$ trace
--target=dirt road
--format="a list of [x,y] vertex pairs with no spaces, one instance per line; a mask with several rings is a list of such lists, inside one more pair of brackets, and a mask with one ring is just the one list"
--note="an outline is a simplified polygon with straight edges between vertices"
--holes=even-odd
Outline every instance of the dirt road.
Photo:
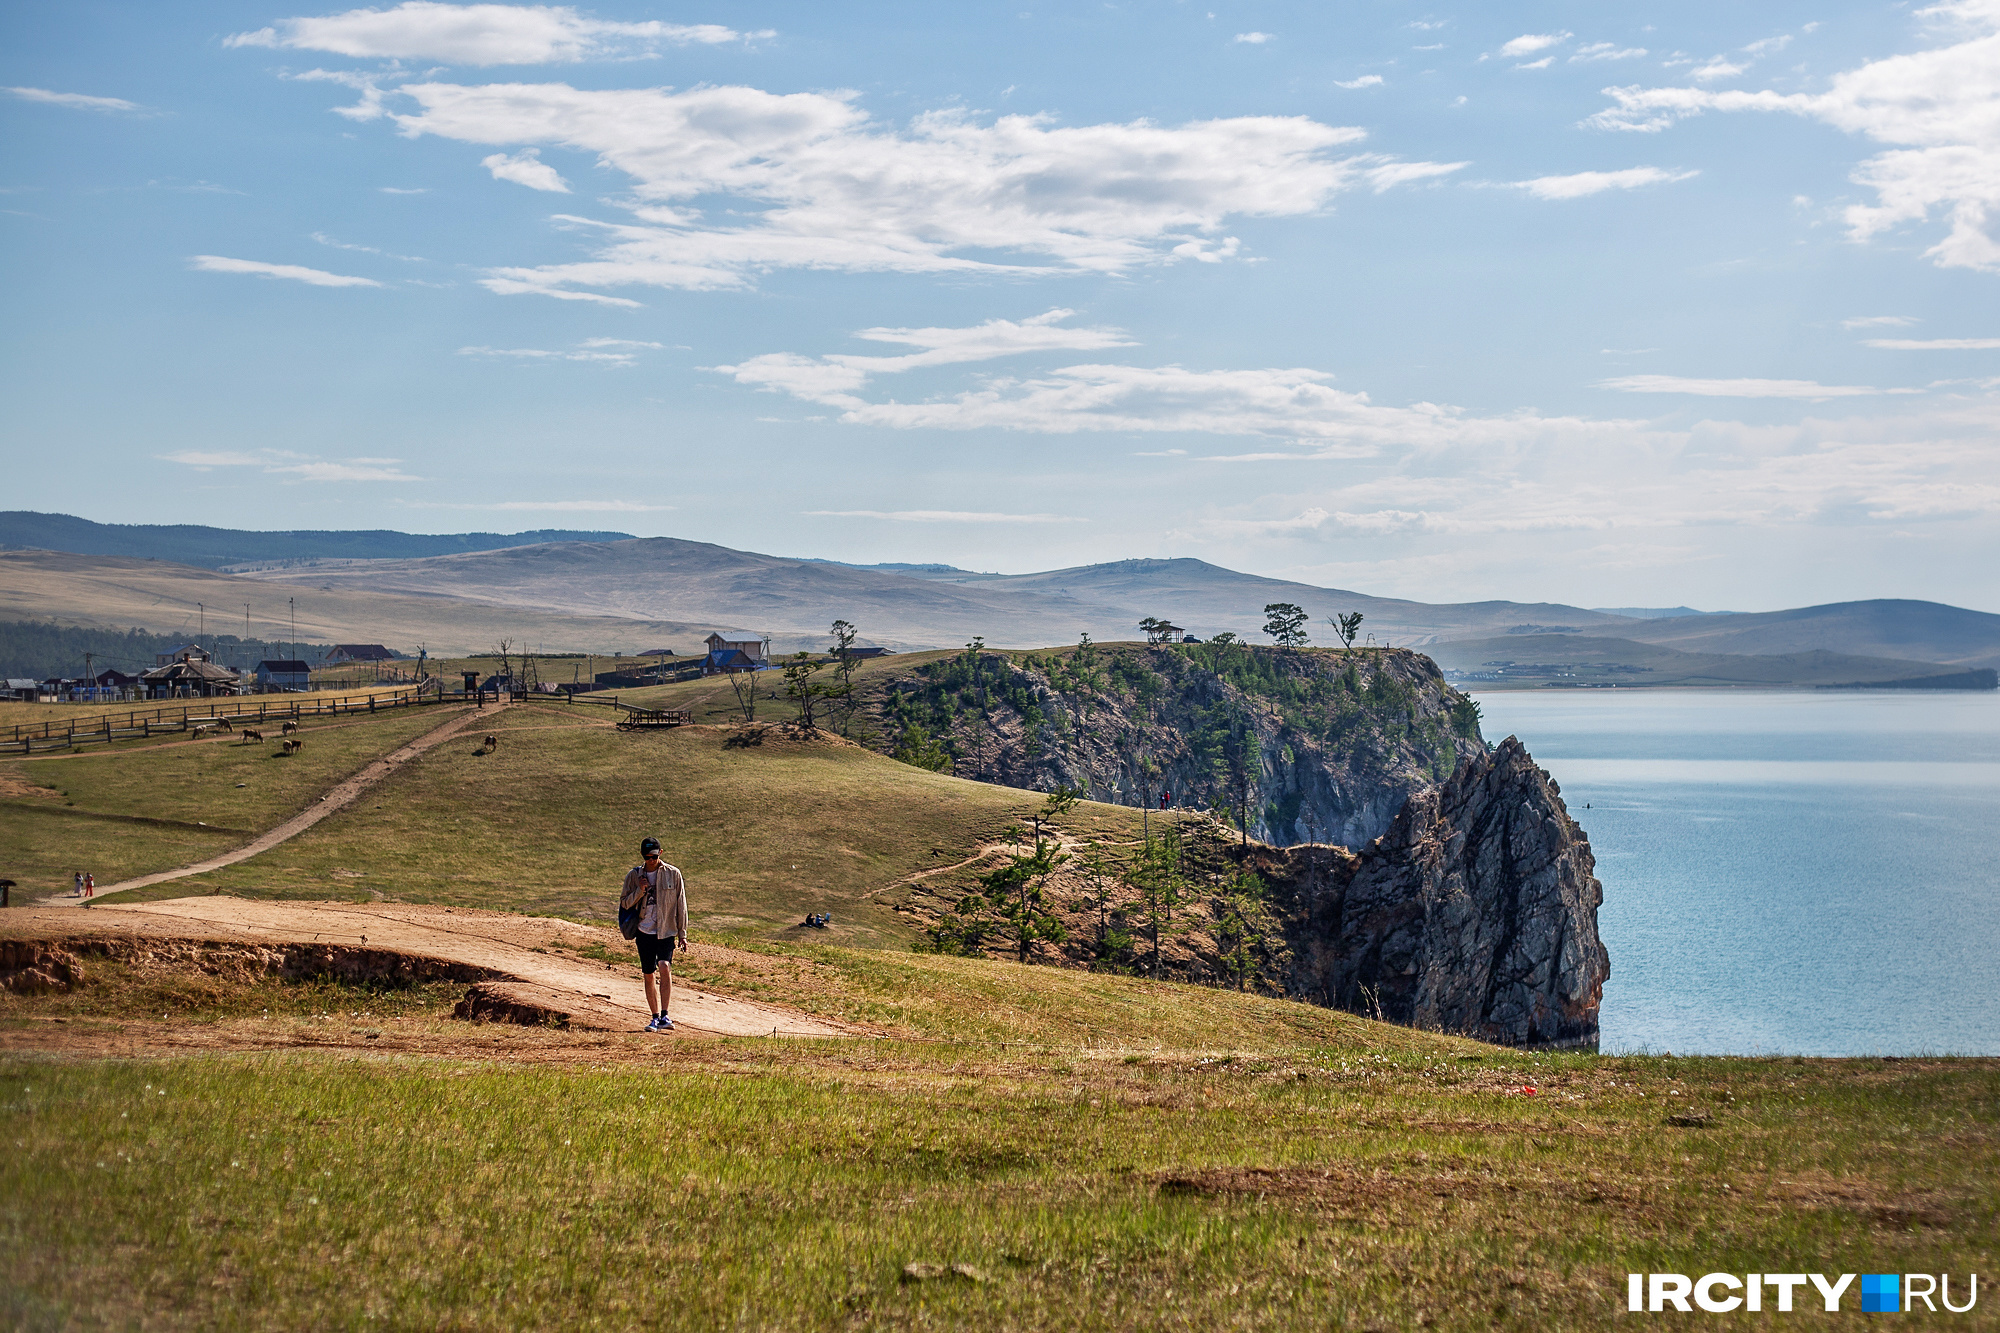
[[65,895],[40,899],[40,905],[72,908],[101,899],[108,895],[206,873],[247,860],[293,838],[350,803],[397,768],[476,723],[490,724],[509,707],[504,703],[487,709],[470,709],[373,763],[334,787],[304,811],[239,848],[195,864],[98,887],[92,899],[79,899]]
[[[85,915],[47,902],[5,914],[9,936],[50,938],[83,933],[143,939],[181,939],[269,945],[320,944],[390,951],[488,969],[503,979],[479,984],[497,1002],[561,1015],[574,1027],[637,1031],[648,1017],[636,968],[578,956],[594,946],[636,959],[631,946],[612,930],[557,919],[466,909],[391,904],[277,903],[215,895],[91,908]],[[860,1029],[782,1007],[729,998],[676,983],[671,1008],[677,1026],[693,1033],[827,1037],[866,1034]],[[704,955],[734,952],[696,944]]]

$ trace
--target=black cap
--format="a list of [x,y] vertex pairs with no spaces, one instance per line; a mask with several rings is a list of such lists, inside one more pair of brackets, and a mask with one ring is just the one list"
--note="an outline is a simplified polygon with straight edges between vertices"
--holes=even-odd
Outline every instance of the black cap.
[[661,847],[660,841],[655,837],[649,836],[642,840],[640,847],[642,856],[649,852],[658,852]]

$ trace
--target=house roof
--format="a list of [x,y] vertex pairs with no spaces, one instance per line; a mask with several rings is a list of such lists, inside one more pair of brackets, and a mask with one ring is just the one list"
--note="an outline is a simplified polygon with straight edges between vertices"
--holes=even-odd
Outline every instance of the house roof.
[[311,669],[308,663],[298,660],[265,660],[259,662],[256,669],[269,674],[309,674]]
[[12,691],[35,689],[39,690],[40,682],[34,679],[16,678],[6,678],[5,683],[5,689]]
[[719,642],[729,645],[746,645],[761,648],[763,640],[758,636],[739,636],[735,637],[727,636],[719,632],[712,632],[704,642]]
[[209,662],[191,661],[177,661],[166,666],[159,667],[143,672],[140,679],[150,682],[156,682],[191,679],[222,681],[234,681],[240,678],[238,672]]
[[335,644],[329,648],[327,656],[343,655],[350,658],[360,660],[393,660],[394,654],[386,646],[378,644]]
[[724,668],[737,666],[754,667],[758,660],[741,651],[734,649],[722,649],[711,652],[707,657],[707,665]]

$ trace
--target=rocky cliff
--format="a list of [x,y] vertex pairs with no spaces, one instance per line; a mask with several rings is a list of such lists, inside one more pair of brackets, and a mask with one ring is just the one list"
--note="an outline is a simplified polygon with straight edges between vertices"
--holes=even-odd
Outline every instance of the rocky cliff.
[[[916,915],[928,947],[1263,990],[1420,1027],[1511,1045],[1593,1046],[1608,957],[1595,928],[1601,893],[1587,836],[1569,815],[1556,785],[1513,736],[1493,750],[1478,735],[1477,710],[1417,654],[1291,652],[1230,646],[1223,653],[1164,647],[1037,654],[966,653],[917,666],[879,694],[873,712],[886,750],[963,776],[1044,791],[1068,784],[1100,800],[1157,807],[1160,792],[1174,791],[1173,809],[1144,846],[1068,840],[1069,861],[1033,875],[1032,906],[1022,885],[997,893],[985,863],[904,887],[897,906]],[[995,850],[996,864],[1027,857],[1025,846]]]
[[1086,645],[1032,654],[974,648],[878,681],[868,707],[885,751],[968,778],[1040,791],[1064,785],[1110,803],[1227,812],[1254,837],[1276,845],[1315,840],[1357,846],[1385,832],[1411,795],[1450,776],[1463,760],[1486,755],[1473,703],[1448,685],[1431,659],[1408,651],[1287,650],[1224,644],[1143,647]]
[[1536,766],[1517,738],[1509,737],[1491,755],[1466,762],[1448,782],[1419,792],[1403,807],[1389,830],[1362,850],[1349,880],[1301,932],[1316,944],[1300,960],[1295,984],[1328,997],[1338,1006],[1411,1025],[1508,1044],[1547,1046],[1595,1045],[1608,957],[1595,926],[1603,896],[1587,836],[1569,815],[1555,782]]

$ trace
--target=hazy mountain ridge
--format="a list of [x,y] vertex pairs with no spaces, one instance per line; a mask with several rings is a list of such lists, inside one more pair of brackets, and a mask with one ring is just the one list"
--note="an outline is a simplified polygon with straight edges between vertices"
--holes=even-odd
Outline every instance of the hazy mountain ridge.
[[580,540],[602,541],[627,538],[631,534],[547,529],[514,534],[474,533],[439,535],[406,533],[390,530],[326,530],[250,531],[194,525],[149,525],[103,524],[69,515],[22,511],[0,511],[0,549],[40,549],[78,554],[164,560],[205,568],[264,562],[423,556]]
[[[1658,667],[1662,650],[1715,657],[1777,658],[1816,653],[1859,660],[1842,680],[1843,663],[1799,660],[1780,669],[1674,662],[1692,674],[1769,684],[1838,683],[1903,676],[2000,666],[2000,615],[1914,600],[1859,601],[1760,613],[1698,613],[1685,608],[1599,609],[1497,600],[1437,605],[1240,573],[1196,559],[1133,559],[1017,575],[985,574],[940,565],[874,566],[774,556],[677,538],[586,539],[605,534],[571,533],[563,540],[402,558],[316,556],[309,567],[266,568],[234,576],[149,558],[12,553],[0,591],[0,611],[73,623],[179,630],[199,599],[214,611],[249,601],[264,621],[273,596],[300,602],[300,635],[482,649],[508,625],[521,636],[593,652],[657,639],[684,650],[712,629],[769,635],[778,651],[824,646],[829,622],[842,617],[860,626],[862,643],[901,649],[961,646],[973,640],[1025,647],[1131,639],[1142,617],[1163,617],[1205,639],[1225,630],[1259,640],[1265,603],[1294,602],[1307,610],[1316,642],[1332,642],[1327,617],[1357,611],[1364,615],[1362,641],[1431,650],[1456,671],[1502,656],[1545,664],[1569,660],[1523,642],[1548,636],[1591,638],[1590,661]],[[238,550],[237,538],[327,537],[326,550],[373,540],[379,533],[239,534],[217,529],[100,526],[64,516],[28,515],[63,520],[85,532],[217,534],[218,549]],[[1443,646],[1506,636],[1516,641],[1477,660]],[[25,534],[18,515],[0,515],[0,538]],[[463,534],[436,542],[515,539]]]

